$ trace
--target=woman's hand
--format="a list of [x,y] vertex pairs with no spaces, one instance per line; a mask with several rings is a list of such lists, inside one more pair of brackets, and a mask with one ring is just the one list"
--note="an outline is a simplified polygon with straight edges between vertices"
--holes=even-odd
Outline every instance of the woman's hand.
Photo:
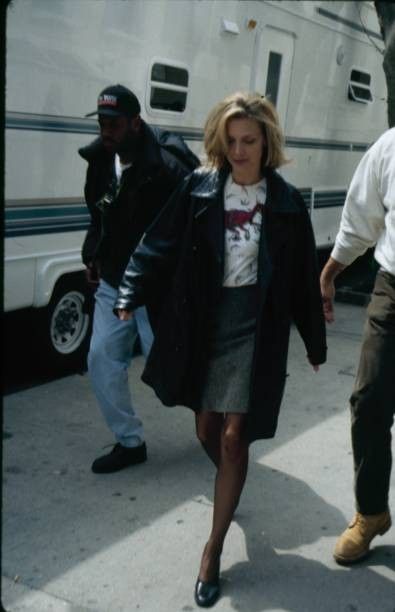
[[127,321],[132,319],[133,317],[133,313],[134,312],[123,309],[117,309],[117,314],[119,319],[123,321]]
[[307,358],[309,362],[312,366],[314,371],[317,372],[319,371],[319,365],[313,364],[308,356],[307,357]]

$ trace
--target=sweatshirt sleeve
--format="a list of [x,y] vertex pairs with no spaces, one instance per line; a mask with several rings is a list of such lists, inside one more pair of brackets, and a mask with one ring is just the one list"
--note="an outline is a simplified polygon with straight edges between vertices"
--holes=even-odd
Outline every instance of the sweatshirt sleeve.
[[365,153],[358,165],[351,182],[344,206],[340,226],[331,255],[333,259],[346,266],[350,264],[369,248],[375,245],[385,226],[385,216],[386,212],[380,191],[379,178],[380,140]]

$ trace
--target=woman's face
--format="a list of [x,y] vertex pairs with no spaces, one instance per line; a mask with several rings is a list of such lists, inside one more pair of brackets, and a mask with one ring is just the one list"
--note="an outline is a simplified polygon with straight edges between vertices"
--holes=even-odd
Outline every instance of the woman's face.
[[226,156],[232,168],[232,174],[235,181],[244,184],[251,184],[259,181],[262,176],[261,163],[265,141],[260,124],[256,120],[248,118],[236,118],[229,120],[227,127],[227,132],[228,148]]

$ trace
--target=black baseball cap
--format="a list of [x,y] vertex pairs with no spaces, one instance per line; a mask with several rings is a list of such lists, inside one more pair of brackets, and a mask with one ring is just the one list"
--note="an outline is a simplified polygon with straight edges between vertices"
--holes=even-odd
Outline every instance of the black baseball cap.
[[127,88],[119,84],[116,84],[105,88],[99,95],[97,103],[97,110],[86,115],[87,117],[95,115],[114,116],[128,116],[133,117],[139,114],[141,109],[140,104],[136,96]]

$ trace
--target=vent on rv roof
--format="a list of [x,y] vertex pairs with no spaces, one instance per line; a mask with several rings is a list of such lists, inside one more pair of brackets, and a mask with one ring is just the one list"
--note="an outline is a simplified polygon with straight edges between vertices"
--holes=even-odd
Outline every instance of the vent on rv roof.
[[371,75],[356,69],[352,69],[351,72],[350,79],[348,87],[348,99],[354,101],[366,104],[373,101],[373,99],[370,88],[371,79]]
[[155,109],[176,112],[184,112],[186,105],[189,77],[187,69],[182,67],[161,63],[154,63],[151,68],[150,93],[149,103],[151,109]]

